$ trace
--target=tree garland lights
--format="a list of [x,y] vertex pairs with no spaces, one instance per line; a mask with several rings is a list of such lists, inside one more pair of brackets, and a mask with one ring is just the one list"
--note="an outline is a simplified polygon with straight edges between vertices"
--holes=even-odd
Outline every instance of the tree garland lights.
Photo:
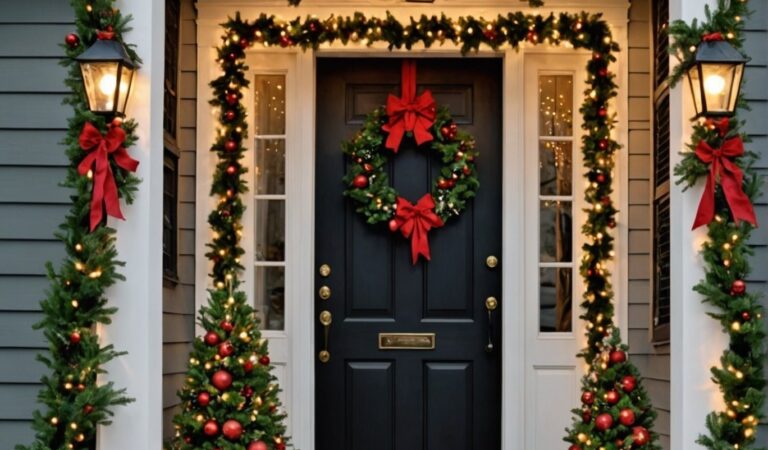
[[225,23],[224,43],[218,50],[218,60],[225,74],[212,83],[216,97],[213,104],[220,107],[222,125],[214,149],[220,158],[216,173],[213,193],[221,197],[218,209],[210,216],[216,232],[210,255],[214,260],[213,275],[221,290],[225,285],[225,276],[240,269],[239,258],[243,251],[236,247],[243,207],[238,197],[244,187],[238,176],[245,171],[240,165],[245,110],[239,102],[239,90],[246,85],[244,59],[246,50],[253,46],[316,49],[321,45],[348,44],[372,45],[378,42],[386,43],[390,49],[411,49],[418,45],[426,47],[448,43],[458,46],[463,54],[478,50],[483,46],[496,50],[504,47],[519,48],[520,43],[562,45],[593,52],[587,67],[589,85],[581,109],[585,133],[582,142],[583,159],[589,184],[585,191],[587,219],[581,229],[587,238],[580,270],[585,282],[582,319],[587,323],[587,346],[580,355],[592,369],[583,379],[584,395],[594,399],[577,411],[575,422],[565,440],[572,443],[571,450],[613,450],[637,447],[656,449],[656,435],[650,432],[655,414],[640,383],[636,368],[626,359],[626,349],[614,324],[613,292],[610,281],[609,265],[614,255],[613,237],[610,232],[616,225],[616,209],[611,197],[615,154],[621,147],[611,136],[616,121],[609,111],[609,103],[617,94],[615,76],[609,69],[619,48],[612,38],[610,29],[601,16],[584,13],[541,16],[519,12],[500,15],[493,21],[470,16],[455,18],[422,15],[404,24],[388,13],[384,18],[370,17],[358,12],[351,16],[332,16],[324,20],[314,16],[285,20],[264,13],[252,22],[242,20],[239,15]]
[[[729,337],[729,344],[720,358],[721,366],[711,368],[713,381],[718,385],[725,403],[725,411],[712,411],[707,418],[708,435],[701,435],[697,442],[708,449],[751,449],[755,441],[757,426],[763,417],[764,389],[766,382],[763,367],[765,355],[764,347],[765,335],[759,294],[748,292],[744,280],[751,271],[748,259],[753,253],[748,244],[754,226],[746,222],[735,223],[722,190],[718,185],[715,198],[715,220],[708,225],[707,240],[702,249],[706,275],[693,289],[717,310],[709,314],[721,323],[724,331]],[[671,73],[670,81],[675,84],[682,80],[691,65],[702,36],[718,32],[732,45],[741,51],[744,43],[744,19],[750,15],[746,0],[719,1],[714,11],[707,7],[704,21],[690,24],[677,20],[670,28],[670,35],[675,38],[670,50],[681,62]],[[725,140],[741,136],[744,122],[736,119],[725,122],[707,119],[694,122],[692,140],[675,170],[678,180],[687,189],[694,186],[701,178],[709,175],[709,167],[694,154],[701,141],[719,149]],[[752,203],[760,196],[761,178],[752,165],[756,158],[754,152],[733,160],[744,173],[743,189]],[[743,97],[739,99],[739,108],[746,107]]]
[[[113,407],[131,402],[123,389],[117,390],[112,383],[97,383],[97,377],[104,374],[103,365],[121,355],[110,345],[102,347],[95,329],[97,324],[109,324],[117,309],[107,306],[106,289],[123,278],[117,271],[124,264],[118,261],[115,245],[115,231],[102,222],[91,232],[89,218],[94,179],[91,173],[81,177],[77,167],[88,154],[80,147],[79,138],[86,123],[91,122],[103,136],[113,127],[123,128],[126,135],[123,147],[129,147],[135,143],[136,123],[132,120],[107,122],[103,116],[96,115],[89,111],[79,66],[74,59],[95,42],[99,30],[111,30],[120,42],[130,20],[114,7],[114,0],[70,0],[75,13],[76,32],[65,37],[66,58],[61,63],[69,69],[65,83],[72,93],[64,102],[73,107],[74,115],[68,120],[68,129],[64,142],[70,163],[62,186],[71,190],[72,205],[56,237],[63,242],[67,256],[57,271],[50,262],[47,267],[50,284],[46,299],[41,302],[43,320],[34,326],[42,330],[49,344],[49,354],[37,357],[51,371],[41,379],[43,387],[37,399],[47,410],[34,412],[35,443],[18,449],[40,450],[91,449],[96,447],[96,430],[98,425],[109,424]],[[130,204],[140,180],[111,161],[119,197]],[[130,57],[139,62],[136,53],[128,46]]]

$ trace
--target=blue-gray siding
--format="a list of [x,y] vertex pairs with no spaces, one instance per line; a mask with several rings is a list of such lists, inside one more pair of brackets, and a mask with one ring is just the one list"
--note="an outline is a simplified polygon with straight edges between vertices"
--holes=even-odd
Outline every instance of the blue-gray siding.
[[11,449],[17,443],[29,443],[33,436],[30,426],[30,419],[35,408],[39,379],[45,368],[35,360],[35,355],[46,346],[41,334],[30,327],[40,319],[39,302],[48,284],[44,276],[45,261],[59,262],[63,255],[63,248],[53,237],[53,233],[66,212],[69,200],[66,192],[57,186],[65,174],[66,157],[60,144],[71,109],[60,103],[67,93],[64,85],[65,69],[57,65],[64,52],[59,46],[67,33],[72,31],[73,16],[68,2],[61,0],[34,0],[30,2],[0,1],[0,449]]

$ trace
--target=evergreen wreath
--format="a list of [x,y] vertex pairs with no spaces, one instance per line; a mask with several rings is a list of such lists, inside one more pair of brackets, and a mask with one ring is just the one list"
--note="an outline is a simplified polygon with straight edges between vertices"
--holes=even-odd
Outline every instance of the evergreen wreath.
[[[390,151],[383,145],[387,134],[382,128],[388,118],[385,109],[381,107],[373,111],[366,119],[363,126],[353,139],[342,144],[342,150],[353,161],[343,181],[349,186],[344,193],[358,203],[357,212],[363,215],[370,225],[393,220],[396,211],[397,191],[389,184],[388,165]],[[459,130],[447,108],[440,108],[431,132],[436,139],[418,148],[440,156],[443,165],[439,176],[433,181],[431,193],[436,202],[435,212],[443,222],[460,215],[467,206],[467,201],[475,197],[480,184],[475,171],[475,140],[469,133]]]

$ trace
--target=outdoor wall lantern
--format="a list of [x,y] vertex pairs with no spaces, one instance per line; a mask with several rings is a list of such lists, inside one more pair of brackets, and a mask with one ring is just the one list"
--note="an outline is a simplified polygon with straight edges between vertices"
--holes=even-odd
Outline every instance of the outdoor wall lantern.
[[688,76],[696,110],[696,117],[727,117],[734,115],[744,72],[744,68],[749,59],[745,57],[729,43],[722,38],[718,32],[705,37],[697,49],[693,65],[688,72]]
[[90,110],[95,113],[115,117],[123,117],[124,115],[136,67],[122,43],[114,40],[114,33],[101,32],[97,41],[76,59],[79,63]]

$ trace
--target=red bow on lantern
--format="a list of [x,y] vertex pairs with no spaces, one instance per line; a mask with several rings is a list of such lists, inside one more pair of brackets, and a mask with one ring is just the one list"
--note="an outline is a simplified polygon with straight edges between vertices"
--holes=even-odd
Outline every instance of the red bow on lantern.
[[389,133],[385,146],[397,153],[403,137],[406,132],[412,132],[418,145],[431,141],[433,137],[429,129],[434,123],[436,116],[436,108],[434,99],[430,91],[426,90],[416,98],[416,66],[413,60],[404,60],[402,66],[402,97],[398,98],[391,94],[388,97],[386,109],[388,117],[388,122],[382,126],[382,130]]
[[698,158],[703,162],[711,165],[705,189],[699,205],[693,229],[711,222],[715,214],[715,185],[718,179],[723,190],[727,202],[730,207],[735,223],[744,220],[756,226],[757,222],[754,210],[750,200],[743,190],[743,175],[740,169],[730,158],[742,156],[744,152],[743,140],[738,136],[725,141],[719,149],[713,149],[706,141],[701,140],[695,150]]
[[724,37],[721,32],[714,32],[712,33],[706,34],[702,37],[702,41],[704,42],[708,42],[723,41]]
[[90,227],[91,231],[95,230],[104,217],[104,205],[108,215],[124,220],[120,207],[117,187],[110,164],[109,155],[112,154],[116,165],[128,171],[135,172],[138,166],[139,162],[131,158],[123,146],[126,136],[125,132],[121,127],[112,126],[104,137],[91,122],[86,122],[79,137],[80,148],[89,153],[78,166],[79,175],[85,175],[95,166],[93,173],[94,184],[91,202],[90,219]]
[[412,260],[414,265],[416,264],[420,255],[424,256],[427,260],[431,260],[429,245],[427,235],[430,229],[443,226],[443,222],[440,218],[434,211],[435,204],[431,194],[427,193],[414,205],[404,197],[398,197],[397,202],[396,215],[393,221],[392,231],[400,230],[404,237],[411,239],[411,246]]
[[712,130],[717,130],[719,135],[723,137],[727,134],[730,129],[730,120],[726,117],[727,118],[717,119],[707,118],[705,122],[706,127]]

